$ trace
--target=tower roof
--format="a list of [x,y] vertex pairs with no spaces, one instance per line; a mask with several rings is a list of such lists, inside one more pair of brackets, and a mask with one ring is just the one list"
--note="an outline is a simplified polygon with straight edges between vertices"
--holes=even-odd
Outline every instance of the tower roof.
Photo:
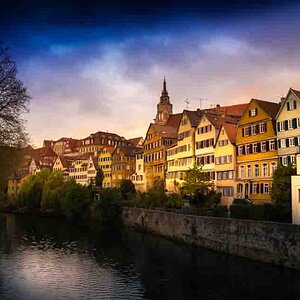
[[163,85],[162,96],[164,97],[168,96],[168,92],[166,86],[166,81],[164,76]]

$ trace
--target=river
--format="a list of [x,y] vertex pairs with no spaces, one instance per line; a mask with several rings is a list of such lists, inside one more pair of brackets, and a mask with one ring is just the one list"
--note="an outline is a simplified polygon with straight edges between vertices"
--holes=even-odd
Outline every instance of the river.
[[164,239],[124,228],[103,227],[96,223],[84,224],[76,224],[61,220],[24,216],[0,215],[0,299],[300,299],[300,272],[276,267],[265,264],[189,246],[177,244]]

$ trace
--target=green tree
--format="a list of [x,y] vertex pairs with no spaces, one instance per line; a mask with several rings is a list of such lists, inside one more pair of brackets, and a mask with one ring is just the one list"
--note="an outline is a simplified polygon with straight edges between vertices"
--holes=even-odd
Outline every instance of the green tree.
[[20,190],[17,199],[16,203],[18,207],[25,207],[28,209],[40,209],[42,200],[43,190],[44,185],[50,175],[50,170],[46,168],[40,172],[35,175],[31,176],[27,181],[25,181]]
[[101,191],[98,199],[95,200],[93,207],[93,213],[92,213],[94,217],[102,222],[107,223],[115,223],[118,219],[120,211],[120,201],[122,200],[122,196],[120,190],[116,188],[106,188]]
[[52,172],[44,183],[42,196],[41,207],[43,209],[49,209],[53,210],[58,213],[62,212],[61,211],[61,203],[64,196],[65,191],[64,186],[64,180],[62,172]]
[[61,208],[63,214],[70,218],[78,218],[86,215],[88,211],[88,208],[91,202],[90,193],[88,187],[79,185],[73,180],[69,180],[63,184],[63,195],[61,203]]
[[290,163],[288,166],[284,166],[280,164],[277,168],[273,174],[273,182],[271,192],[271,196],[272,202],[276,204],[280,204],[291,205],[291,176],[296,174],[296,170]]
[[194,195],[198,194],[198,193],[202,194],[206,195],[205,194],[209,193],[209,191],[213,189],[214,185],[212,181],[210,180],[209,175],[207,172],[203,172],[202,170],[203,166],[201,165],[197,165],[195,162],[194,166],[187,171],[183,184],[182,190],[185,194]]
[[128,200],[133,197],[136,193],[135,187],[132,181],[130,180],[123,179],[120,183],[120,190],[122,197],[126,200]]

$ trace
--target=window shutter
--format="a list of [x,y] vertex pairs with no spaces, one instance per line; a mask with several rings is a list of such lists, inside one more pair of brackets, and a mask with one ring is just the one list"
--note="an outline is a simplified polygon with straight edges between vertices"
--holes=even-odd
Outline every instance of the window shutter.
[[293,102],[294,102],[294,109],[296,109],[297,108],[297,104],[295,99]]
[[245,146],[242,146],[242,153],[244,156],[245,152]]
[[286,119],[284,122],[284,129],[287,130],[288,130],[288,121]]
[[262,195],[263,193],[264,184],[262,182],[260,185],[260,191]]
[[259,124],[258,124],[254,127],[256,127],[256,134],[259,134]]
[[264,131],[267,132],[267,123],[264,123]]
[[269,151],[269,141],[266,141],[266,151]]
[[290,104],[291,103],[287,102],[287,109],[289,112],[290,108]]
[[249,110],[248,112],[249,118],[251,115],[251,110]]
[[290,164],[291,162],[291,158],[288,154],[287,159],[287,163]]
[[245,135],[245,128],[243,128],[242,131],[242,137],[246,136]]
[[293,129],[296,129],[297,127],[297,120],[298,119],[294,118],[293,117],[292,124]]
[[289,139],[286,139],[286,147],[289,147]]
[[280,122],[277,122],[277,132],[281,131],[280,130]]
[[298,146],[298,137],[294,137],[294,142],[295,146]]
[[252,154],[252,144],[250,144],[249,147],[249,153]]
[[259,114],[258,113],[258,109],[256,107],[255,109],[255,115]]
[[249,194],[253,194],[252,193],[253,186],[252,183],[250,183],[249,188]]

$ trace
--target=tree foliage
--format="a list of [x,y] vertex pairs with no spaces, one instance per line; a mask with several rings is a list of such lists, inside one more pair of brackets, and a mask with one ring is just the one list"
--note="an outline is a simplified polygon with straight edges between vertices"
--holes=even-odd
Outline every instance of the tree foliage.
[[1,43],[0,45],[0,146],[23,147],[27,141],[27,136],[24,129],[24,122],[22,118],[22,114],[27,111],[30,98],[27,94],[26,89],[21,81],[17,77],[17,70],[15,62],[11,60],[7,47],[5,49]]
[[136,192],[135,187],[132,181],[124,179],[120,183],[120,190],[122,197],[126,200],[130,199],[131,198],[135,195]]
[[288,166],[279,165],[273,174],[273,182],[271,192],[271,198],[273,203],[278,204],[282,204],[291,205],[291,176],[296,174],[296,170],[293,166],[289,164]]
[[214,186],[213,182],[210,180],[209,175],[207,172],[203,172],[202,169],[203,165],[198,165],[195,163],[193,167],[188,170],[186,175],[184,181],[182,189],[184,193],[192,195],[199,193],[203,194],[207,194]]
[[40,209],[43,194],[43,190],[45,183],[50,175],[50,170],[48,169],[43,169],[43,170],[35,175],[31,176],[28,180],[24,182],[19,192],[17,199],[17,203],[16,203],[18,207],[23,207],[29,209]]

